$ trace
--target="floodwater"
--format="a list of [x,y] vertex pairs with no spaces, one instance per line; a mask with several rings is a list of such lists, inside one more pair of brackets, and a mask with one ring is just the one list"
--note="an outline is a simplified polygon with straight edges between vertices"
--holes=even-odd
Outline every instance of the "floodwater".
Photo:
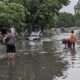
[[75,50],[69,49],[64,49],[64,45],[62,44],[61,40],[65,35],[69,35],[67,33],[65,34],[54,35],[50,37],[47,37],[43,39],[40,41],[34,41],[18,40],[18,42],[16,44],[17,51],[16,56],[16,60],[14,62],[10,61],[6,61],[8,60],[3,57],[6,55],[5,50],[5,45],[0,45],[0,80],[80,80],[80,75],[79,77],[80,73],[80,43],[79,38],[80,36],[78,36],[78,41],[77,41]]

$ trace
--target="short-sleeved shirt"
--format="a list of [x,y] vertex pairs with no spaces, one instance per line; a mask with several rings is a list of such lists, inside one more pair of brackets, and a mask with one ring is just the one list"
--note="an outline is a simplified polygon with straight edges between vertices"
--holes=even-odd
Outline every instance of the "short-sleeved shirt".
[[15,36],[11,33],[8,34],[6,45],[7,43],[8,45],[11,44],[15,44]]

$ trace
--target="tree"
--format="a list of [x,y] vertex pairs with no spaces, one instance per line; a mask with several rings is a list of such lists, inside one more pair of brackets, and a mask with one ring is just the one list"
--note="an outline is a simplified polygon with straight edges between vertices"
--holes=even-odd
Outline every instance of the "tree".
[[[30,14],[27,16],[26,14],[26,20],[25,18],[28,29],[29,27],[31,31],[31,29],[34,30],[36,28],[41,28],[42,30],[46,27],[50,25],[50,23],[49,23],[55,15],[56,14],[58,14],[59,10],[64,6],[68,5],[69,4],[69,0],[7,0],[7,2],[10,3],[14,2],[22,5],[27,9],[25,10],[28,10]],[[5,1],[6,1],[6,0],[2,0]]]
[[80,0],[79,0],[76,6],[74,7],[75,11],[76,23],[77,26],[80,26]]
[[59,10],[64,6],[67,6],[68,5],[70,1],[68,0],[0,0],[6,3],[16,3],[24,6],[26,11],[28,11],[29,15],[28,16],[26,12],[25,18],[26,24],[26,28],[27,28],[29,32],[36,30],[34,29],[38,29],[39,30],[40,28],[43,32],[44,28],[50,27],[49,28],[51,27],[52,24],[52,26],[57,24],[58,20],[57,14],[58,15],[59,14]]
[[16,3],[9,3],[1,2],[0,0],[0,27],[4,27],[8,28],[12,26],[16,26],[16,28],[20,26],[24,23],[25,19],[25,10],[24,6],[21,5]]
[[69,13],[60,13],[59,15],[59,19],[57,23],[58,26],[61,27],[70,27],[75,26],[75,19],[74,15],[73,15]]

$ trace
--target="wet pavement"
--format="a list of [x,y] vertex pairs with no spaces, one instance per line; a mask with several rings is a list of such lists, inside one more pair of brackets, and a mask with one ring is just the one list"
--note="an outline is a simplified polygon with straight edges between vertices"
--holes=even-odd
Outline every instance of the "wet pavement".
[[47,37],[43,39],[40,41],[30,41],[20,40],[16,43],[17,51],[16,55],[16,59],[13,65],[13,62],[9,61],[8,62],[6,58],[4,58],[6,54],[5,51],[6,51],[5,49],[5,45],[0,45],[0,80],[80,80],[80,75],[79,77],[80,71],[80,42],[79,40],[80,36],[78,36],[78,42],[76,44],[76,48],[75,50],[69,49],[64,49],[64,46],[61,41],[64,36],[68,35],[68,33],[64,34],[53,35],[52,37]]

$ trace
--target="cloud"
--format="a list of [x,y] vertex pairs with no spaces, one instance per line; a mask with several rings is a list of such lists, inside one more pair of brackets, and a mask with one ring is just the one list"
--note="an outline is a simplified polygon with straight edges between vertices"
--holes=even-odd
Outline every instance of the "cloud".
[[59,11],[61,12],[66,12],[74,14],[74,7],[77,3],[79,0],[69,0],[72,2],[67,6],[65,8],[65,6]]

